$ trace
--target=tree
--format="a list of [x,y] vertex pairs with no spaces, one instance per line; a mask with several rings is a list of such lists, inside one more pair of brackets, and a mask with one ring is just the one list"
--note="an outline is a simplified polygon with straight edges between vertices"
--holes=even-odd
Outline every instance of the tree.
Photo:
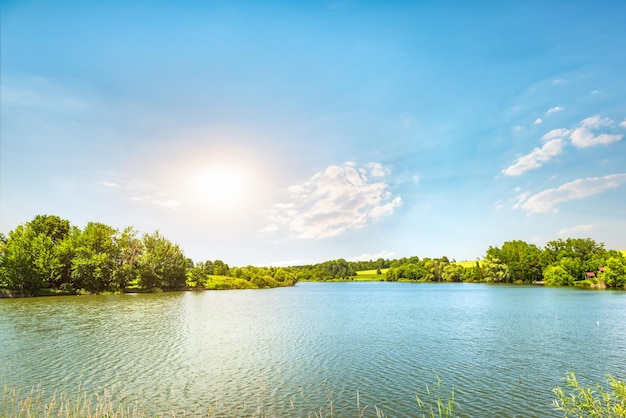
[[543,276],[546,284],[550,286],[564,286],[569,285],[573,283],[575,279],[565,268],[560,265],[549,265],[544,270]]
[[485,259],[482,266],[482,270],[484,274],[484,282],[491,283],[506,282],[508,275],[508,266],[500,261],[498,258],[490,257]]
[[75,289],[84,289],[93,293],[119,290],[119,285],[116,281],[119,253],[119,247],[116,242],[118,231],[112,227],[102,223],[90,222],[80,234],[75,238],[75,256],[72,261],[73,267],[72,271],[73,285]]
[[194,289],[204,289],[208,280],[208,276],[201,262],[199,265],[197,265],[191,269],[188,270],[187,275],[186,283],[187,287]]
[[127,227],[122,232],[117,241],[118,247],[119,248],[118,269],[116,279],[117,286],[121,289],[125,289],[129,283],[137,279],[139,275],[139,265],[141,257],[143,253],[143,243],[137,236],[137,232],[131,227]]
[[143,287],[150,289],[161,289],[172,290],[185,288],[186,282],[187,263],[186,258],[178,245],[172,243],[157,231],[152,234],[144,234],[143,239],[144,251],[140,258],[140,282]]
[[445,266],[442,275],[443,280],[446,281],[459,282],[463,280],[464,271],[464,267],[458,264],[452,263],[454,264],[449,264]]
[[541,280],[542,276],[541,250],[533,244],[528,244],[523,241],[518,240],[503,243],[502,248],[495,247],[491,247],[487,250],[486,259],[492,261],[496,259],[502,264],[506,266],[507,273],[504,281],[511,283],[530,283]]
[[57,247],[68,237],[70,230],[69,222],[56,216],[42,215],[37,215],[33,220],[23,225],[19,225],[15,230],[11,231],[2,246],[2,273],[4,285],[13,292],[17,292],[25,294],[36,294],[41,290],[56,285],[63,269],[64,265],[59,256]]
[[626,284],[626,263],[623,257],[612,257],[607,260],[606,265],[604,268],[604,272],[601,277],[606,286],[615,288],[620,287],[624,287]]

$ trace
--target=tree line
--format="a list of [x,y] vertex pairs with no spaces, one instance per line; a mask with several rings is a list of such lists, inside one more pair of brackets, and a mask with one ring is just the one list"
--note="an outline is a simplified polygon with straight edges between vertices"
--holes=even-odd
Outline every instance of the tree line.
[[349,261],[338,259],[310,265],[283,267],[232,267],[220,260],[194,261],[186,257],[179,245],[173,243],[158,232],[140,235],[132,226],[119,230],[102,223],[90,222],[82,229],[72,225],[69,221],[53,215],[37,215],[30,221],[9,232],[8,236],[0,235],[0,295],[23,295],[95,293],[197,289],[268,288],[293,285],[301,280],[351,280],[361,270],[376,270],[383,281],[431,281],[509,283],[527,284],[539,282],[555,286],[582,285],[602,285],[613,288],[626,287],[626,259],[621,252],[605,249],[603,244],[588,238],[549,241],[543,249],[519,240],[506,242],[500,247],[489,247],[483,260],[472,263],[458,263],[445,257],[421,259],[415,256],[391,260],[382,258],[368,261]]
[[[119,230],[103,223],[91,222],[82,229],[72,225],[69,221],[53,215],[37,215],[30,221],[9,232],[8,237],[0,233],[0,295],[21,296],[55,294],[101,293],[135,291],[179,290],[193,288],[254,288],[293,285],[296,280],[294,275],[286,270],[254,268],[231,268],[221,260],[207,261],[196,263],[186,257],[180,246],[171,242],[158,231],[141,235],[131,226]],[[226,278],[230,274],[233,278]]]
[[390,281],[400,280],[470,282],[529,284],[538,283],[554,286],[569,286],[573,285],[592,286],[596,285],[622,289],[626,284],[626,259],[620,251],[606,250],[603,243],[598,243],[589,238],[569,238],[549,241],[543,249],[520,240],[506,242],[500,247],[489,246],[484,259],[469,266],[449,261],[447,257],[433,259],[412,257],[400,263],[396,260],[391,262],[391,267],[384,273],[384,279]]

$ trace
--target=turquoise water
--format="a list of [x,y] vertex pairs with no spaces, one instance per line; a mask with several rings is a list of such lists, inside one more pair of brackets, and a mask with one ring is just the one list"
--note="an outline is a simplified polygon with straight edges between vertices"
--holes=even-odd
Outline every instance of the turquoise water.
[[104,389],[127,401],[143,405],[150,413],[205,414],[210,406],[228,416],[249,413],[259,406],[272,416],[305,416],[332,409],[335,417],[357,416],[357,392],[367,416],[375,416],[375,405],[388,416],[415,416],[418,412],[414,395],[436,382],[435,371],[448,388],[454,386],[457,412],[464,416],[561,416],[551,410],[552,390],[569,370],[574,370],[582,382],[603,381],[607,373],[626,379],[626,292],[469,284],[360,283],[300,283],[293,288],[212,292],[66,297],[0,300],[0,382],[26,390],[39,385],[49,393],[58,390],[74,394],[81,388],[94,393]]

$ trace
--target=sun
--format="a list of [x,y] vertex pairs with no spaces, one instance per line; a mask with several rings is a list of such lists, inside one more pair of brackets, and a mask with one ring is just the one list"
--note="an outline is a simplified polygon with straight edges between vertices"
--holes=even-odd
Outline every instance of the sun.
[[227,212],[233,210],[238,210],[244,208],[252,192],[252,178],[247,169],[231,164],[211,164],[197,168],[189,174],[187,184],[188,188],[188,192],[191,196],[192,200],[204,207],[223,212]]

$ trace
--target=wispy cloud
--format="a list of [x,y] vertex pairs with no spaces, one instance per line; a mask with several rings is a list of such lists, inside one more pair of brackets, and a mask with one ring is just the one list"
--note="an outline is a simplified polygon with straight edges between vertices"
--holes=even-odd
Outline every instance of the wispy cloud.
[[577,128],[573,130],[570,136],[573,145],[579,148],[584,148],[599,145],[606,145],[621,140],[624,135],[618,134],[608,134],[604,133],[596,135],[594,134],[593,130],[596,130],[613,125],[614,123],[611,119],[597,115],[584,119]]
[[112,176],[119,177],[115,181],[109,180],[104,180],[99,183],[106,188],[120,194],[125,198],[133,202],[147,204],[170,210],[176,210],[181,206],[181,202],[166,195],[163,191],[152,184],[143,180],[135,178],[123,178],[123,176]]
[[564,110],[564,107],[560,106],[556,106],[551,108],[545,113],[548,115]]
[[337,236],[349,230],[361,228],[370,222],[392,214],[395,208],[401,205],[402,199],[398,196],[394,197],[389,190],[389,185],[382,181],[373,182],[371,178],[381,179],[389,172],[378,163],[372,163],[360,168],[353,163],[346,163],[342,166],[331,166],[302,183],[289,187],[290,201],[274,205],[269,217],[271,223],[261,232],[274,232],[284,227],[299,239],[316,239]]
[[619,126],[625,128],[626,128],[626,119],[623,120],[625,121],[620,122]]
[[108,181],[101,181],[101,184],[106,187],[109,188],[119,188],[120,186],[119,184],[114,182]]
[[610,189],[619,187],[626,182],[626,174],[615,174],[602,177],[595,177],[576,180],[562,185],[558,187],[545,190],[529,197],[525,194],[520,195],[519,203],[513,207],[525,210],[530,214],[548,212],[558,212],[557,205],[573,200],[581,200],[601,193]]
[[552,84],[561,84],[565,83],[565,80],[561,79],[554,79],[553,81],[552,79]]
[[572,130],[561,128],[557,129],[554,129],[543,135],[542,139],[545,140],[549,140],[557,138],[563,138],[570,134]]
[[349,259],[346,261],[364,261],[377,260],[381,258],[384,259],[390,259],[394,254],[395,253],[388,251],[384,250],[374,254],[368,253],[362,254],[358,256]]
[[56,84],[43,77],[35,77],[31,76],[18,79],[8,79],[3,82],[2,93],[1,98],[4,109],[27,109],[36,110],[40,112],[47,112],[57,115],[61,113],[75,114],[89,109],[88,103],[73,92],[61,85]]
[[516,162],[502,171],[503,174],[507,176],[518,176],[529,170],[541,167],[544,163],[561,154],[563,150],[564,142],[562,139],[553,139],[545,143],[542,147],[536,148],[528,154],[519,157]]
[[541,124],[543,122],[541,118],[537,118],[534,122],[534,124]]
[[584,224],[562,229],[556,233],[560,236],[566,236],[564,235],[570,236],[576,234],[580,232],[587,232],[593,229],[597,225],[593,224]]

